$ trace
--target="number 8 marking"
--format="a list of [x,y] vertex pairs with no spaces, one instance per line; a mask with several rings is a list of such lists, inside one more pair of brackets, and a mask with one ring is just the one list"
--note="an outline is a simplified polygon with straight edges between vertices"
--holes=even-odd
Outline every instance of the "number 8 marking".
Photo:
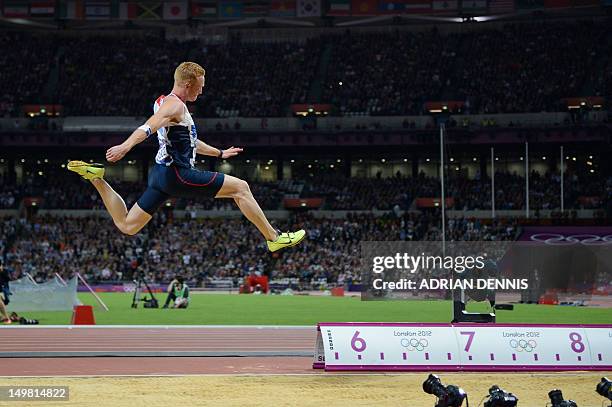
[[582,353],[585,349],[585,345],[581,342],[582,338],[580,334],[576,332],[573,332],[569,334],[569,338],[571,342],[571,347],[574,352],[578,353]]

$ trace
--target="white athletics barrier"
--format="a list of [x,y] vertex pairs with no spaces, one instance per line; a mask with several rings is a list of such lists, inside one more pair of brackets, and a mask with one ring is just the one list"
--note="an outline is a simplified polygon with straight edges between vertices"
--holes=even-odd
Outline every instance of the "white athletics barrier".
[[9,289],[13,294],[9,297],[10,302],[7,308],[9,312],[36,311],[71,311],[74,305],[80,305],[81,303],[77,296],[77,289],[78,281],[75,276],[64,284],[56,277],[49,281],[37,284],[34,280],[26,277],[9,282]]
[[581,370],[612,370],[612,325],[538,325],[516,324],[465,324],[413,323],[319,323],[313,368],[323,368],[329,371],[371,370],[384,371],[556,371]]

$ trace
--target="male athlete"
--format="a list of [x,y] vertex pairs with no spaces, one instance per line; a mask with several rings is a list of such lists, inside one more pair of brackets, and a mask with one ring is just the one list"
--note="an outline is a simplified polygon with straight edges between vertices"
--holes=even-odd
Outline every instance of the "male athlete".
[[271,252],[296,245],[304,239],[306,231],[302,230],[292,233],[279,233],[271,226],[252,194],[246,181],[218,172],[202,171],[195,169],[196,154],[200,154],[222,158],[229,158],[237,155],[243,149],[232,147],[226,150],[221,150],[211,146],[198,139],[195,125],[185,103],[195,101],[202,92],[205,82],[205,70],[197,63],[183,62],[176,69],[174,75],[174,85],[171,93],[166,96],[161,96],[155,101],[153,115],[121,144],[109,148],[106,153],[106,159],[110,162],[116,162],[123,158],[132,148],[156,132],[159,146],[154,167],[148,177],[148,187],[140,198],[128,212],[124,201],[103,178],[104,166],[100,164],[90,164],[80,161],[72,161],[68,163],[68,169],[77,173],[92,183],[99,193],[115,224],[121,232],[130,235],[135,235],[148,223],[157,209],[170,197],[198,198],[202,197],[233,198],[241,211],[258,229],[267,241],[268,248]]

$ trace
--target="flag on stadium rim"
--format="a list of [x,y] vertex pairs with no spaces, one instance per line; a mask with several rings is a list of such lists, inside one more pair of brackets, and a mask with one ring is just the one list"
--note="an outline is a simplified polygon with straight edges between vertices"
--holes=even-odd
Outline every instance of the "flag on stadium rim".
[[432,5],[431,0],[400,0],[390,1],[386,0],[380,2],[378,10],[380,14],[388,14],[411,13],[426,13],[431,11]]
[[458,1],[456,0],[434,0],[432,4],[432,6],[433,10],[438,11],[456,11],[458,8]]
[[330,0],[327,15],[334,15],[338,16],[345,15],[349,15],[351,10],[351,4],[350,0]]
[[257,0],[248,1],[244,2],[243,9],[243,17],[256,17],[267,16],[269,8],[269,3],[266,1]]
[[111,12],[111,8],[110,1],[99,0],[95,1],[89,0],[85,3],[85,10],[84,8],[85,16],[86,20],[95,20],[110,19]]
[[163,13],[162,2],[120,2],[118,10],[118,18],[121,20],[141,19],[146,20],[160,20]]
[[191,12],[193,17],[217,17],[217,4],[213,1],[208,2],[192,2],[191,7]]
[[37,1],[30,4],[30,17],[51,17],[55,15],[55,1]]
[[432,6],[431,0],[404,0],[406,12],[409,13],[413,13],[428,12],[431,10]]
[[[135,17],[130,17],[132,18],[144,20],[160,20],[163,13],[163,7],[161,2],[137,2],[133,11],[135,13]],[[130,7],[132,6],[132,2],[129,3],[128,11],[130,11]]]
[[297,9],[297,14],[296,12],[297,17],[321,17],[321,0],[298,0]]
[[480,10],[485,10],[487,7],[487,0],[463,0],[462,5],[462,9],[465,10],[471,11]]
[[279,17],[296,17],[296,0],[272,0],[270,6],[270,16]]
[[5,1],[3,5],[3,17],[15,18],[28,17],[29,15],[29,11],[28,4],[23,2],[16,2]]
[[378,15],[377,11],[378,1],[376,0],[352,0],[351,9],[353,15],[367,16],[370,15]]
[[381,13],[400,13],[404,11],[405,9],[405,5],[404,1],[381,1],[378,8]]
[[187,1],[168,1],[163,3],[163,16],[164,20],[183,20],[187,19],[188,14],[187,10],[188,6]]
[[515,5],[514,0],[491,0],[489,3],[489,14],[497,14],[512,13],[515,9]]
[[137,5],[135,4],[130,3],[126,2],[122,2],[119,4],[118,19],[123,20],[135,19],[137,15]]
[[222,1],[219,6],[219,17],[226,19],[234,19],[242,17],[242,13],[243,3],[239,1]]
[[83,19],[84,15],[84,6],[82,0],[67,0],[69,1],[59,3],[60,6],[59,11],[59,17],[63,19]]

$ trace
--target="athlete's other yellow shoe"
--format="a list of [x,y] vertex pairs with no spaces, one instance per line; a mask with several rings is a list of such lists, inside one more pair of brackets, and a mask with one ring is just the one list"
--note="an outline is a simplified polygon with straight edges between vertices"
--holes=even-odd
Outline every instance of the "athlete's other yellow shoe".
[[67,166],[68,170],[75,172],[80,175],[85,179],[89,180],[96,179],[102,179],[104,175],[104,165],[97,163],[88,163],[81,161],[70,161]]
[[267,241],[268,248],[272,252],[288,247],[294,246],[300,243],[304,239],[306,234],[305,230],[299,230],[296,232],[291,232],[279,233],[278,238],[274,241]]

